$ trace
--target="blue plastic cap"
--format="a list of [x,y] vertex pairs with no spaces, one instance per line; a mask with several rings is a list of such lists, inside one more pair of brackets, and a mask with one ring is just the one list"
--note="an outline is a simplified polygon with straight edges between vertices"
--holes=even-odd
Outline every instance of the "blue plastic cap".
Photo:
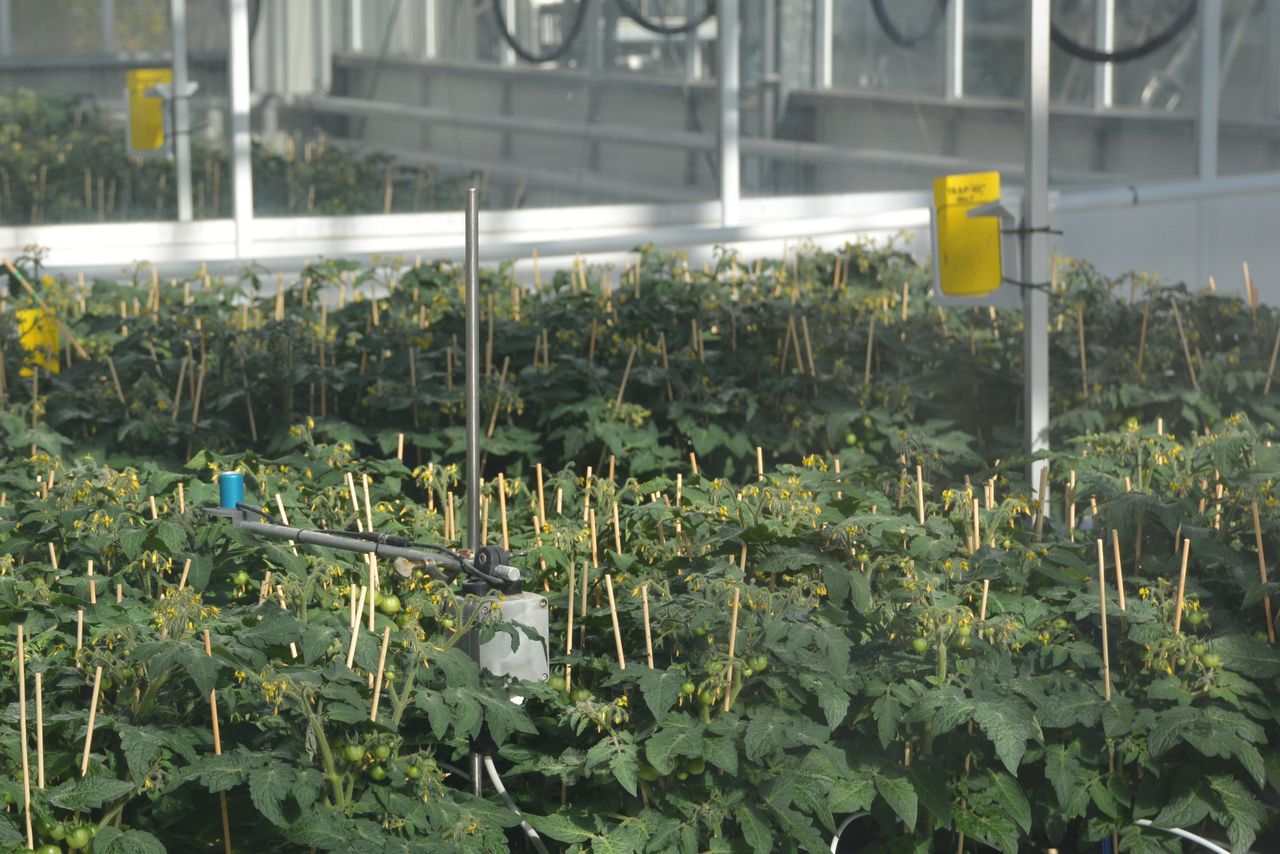
[[237,472],[223,472],[218,477],[220,500],[220,508],[234,510],[244,499],[244,474]]

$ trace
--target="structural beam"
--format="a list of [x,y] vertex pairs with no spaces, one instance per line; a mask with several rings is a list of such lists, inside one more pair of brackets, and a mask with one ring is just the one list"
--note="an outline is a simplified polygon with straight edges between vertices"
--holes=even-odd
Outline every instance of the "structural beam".
[[[1025,178],[1022,215],[1021,256],[1021,281],[1026,285],[1023,290],[1025,413],[1027,451],[1033,454],[1049,450],[1049,393],[1048,295],[1043,288],[1050,279],[1048,235],[1043,229],[1049,226],[1048,148],[1050,49],[1050,0],[1029,0],[1027,15],[1028,27],[1025,47],[1027,76],[1024,113],[1024,140]],[[1040,459],[1030,465],[1028,475],[1033,491],[1038,493],[1041,471],[1048,463]],[[1037,496],[1046,503],[1049,496]]]
[[722,0],[717,4],[718,50],[718,115],[719,186],[721,205],[721,226],[736,224],[740,198],[740,79],[739,56],[739,0]]
[[250,40],[248,11],[248,0],[229,0],[229,60],[231,145],[231,160],[236,252],[238,258],[247,259],[252,256],[253,204],[251,141]]
[[171,102],[173,121],[172,133],[176,172],[177,214],[179,222],[189,222],[193,219],[192,200],[191,149],[190,134],[190,110],[187,37],[186,0],[170,0],[173,77],[172,98]]
[[[1115,49],[1115,0],[1095,0],[1095,48],[1100,51],[1109,53]],[[1103,110],[1111,109],[1114,105],[1114,63],[1107,62],[1094,64],[1094,105],[1096,109]]]

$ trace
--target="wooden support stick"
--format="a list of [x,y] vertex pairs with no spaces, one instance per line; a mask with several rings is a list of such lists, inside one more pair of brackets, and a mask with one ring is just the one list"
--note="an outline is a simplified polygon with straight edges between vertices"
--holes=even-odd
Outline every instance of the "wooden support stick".
[[500,472],[498,475],[498,492],[500,516],[501,520],[502,547],[506,552],[510,549],[508,529],[508,518],[505,494],[505,479],[504,474]]
[[615,407],[620,407],[623,401],[624,395],[634,360],[637,350],[637,345],[633,344],[630,350],[615,400]]
[[77,616],[76,641],[76,649],[77,651],[81,649],[83,644],[83,633],[84,613],[84,609],[77,609]]
[[1136,365],[1136,375],[1141,379],[1145,352],[1145,347],[1151,303],[1152,302],[1148,301],[1144,303],[1143,312],[1140,330],[1139,343]]
[[765,476],[764,471],[764,463],[762,446],[757,446],[756,449],[757,475],[758,480],[764,480]]
[[1115,563],[1117,593],[1119,610],[1123,612],[1127,610],[1124,588],[1123,574],[1119,536],[1117,530],[1113,528],[1111,532],[1112,536],[1113,556]]
[[864,383],[868,385],[871,381],[872,371],[872,362],[876,317],[873,311],[870,318],[868,339],[866,351],[864,375]]
[[668,354],[665,339],[665,332],[660,330],[658,341],[663,366],[667,397],[668,401],[674,401],[673,389],[670,380],[670,368]]
[[985,622],[987,610],[989,594],[990,580],[985,578],[983,582],[980,607],[979,622]]
[[180,481],[177,486],[177,491],[179,510],[179,514],[185,514],[185,495],[184,486]]
[[[1260,523],[1259,507],[1256,501],[1252,503],[1252,513],[1255,535],[1255,540],[1258,558],[1260,581],[1264,586],[1268,584],[1268,573]],[[1276,637],[1271,598],[1269,593],[1264,595],[1263,601],[1269,644],[1275,645]]]
[[29,752],[27,730],[27,709],[25,679],[25,661],[24,628],[20,623],[17,628],[17,647],[19,690],[19,706],[21,749],[21,760],[23,783],[24,811],[26,818],[26,828],[29,848],[35,848],[31,814],[31,789]]
[[362,614],[364,602],[369,591],[367,587],[362,585],[360,589],[359,599],[356,609],[356,619],[352,622],[351,631],[351,638],[346,661],[346,665],[349,669],[353,669],[354,657],[361,624],[360,614]]
[[923,526],[925,522],[925,510],[923,490],[922,466],[918,463],[915,468],[916,480],[916,493],[917,513],[918,523]]
[[654,670],[654,660],[648,597],[647,593],[648,581],[641,586],[641,592],[642,610],[648,669]]
[[1174,620],[1174,634],[1181,634],[1181,623],[1189,556],[1191,544],[1190,537],[1182,539],[1182,554]]
[[1081,373],[1082,389],[1085,398],[1088,399],[1089,395],[1089,390],[1087,362],[1083,305],[1077,306],[1077,321],[1079,356]]
[[978,499],[975,496],[972,500],[973,528],[973,540],[975,550],[981,547],[980,507]]
[[1102,627],[1101,640],[1104,682],[1104,695],[1106,702],[1110,703],[1112,692],[1109,658],[1108,628],[1106,610],[1106,589],[1104,559],[1104,547],[1103,540],[1099,537],[1096,542],[1098,569],[1101,627]]
[[817,379],[816,363],[813,352],[810,333],[806,315],[801,314],[800,319],[801,330],[810,374],[812,378]]
[[1271,386],[1277,362],[1277,358],[1280,357],[1280,326],[1278,326],[1265,383],[1263,393],[1268,395]]
[[1043,527],[1045,519],[1045,508],[1048,502],[1049,480],[1049,467],[1046,465],[1041,468],[1039,477],[1038,496],[1035,519],[1035,542],[1041,542],[1043,535]]
[[95,668],[95,673],[87,725],[86,737],[81,760],[81,777],[87,776],[97,709],[100,693],[102,672],[103,668],[100,664]]
[[494,404],[486,430],[486,437],[491,439],[496,429],[496,425],[501,403],[501,396],[503,392],[508,374],[510,357],[505,355],[503,364],[500,372],[497,392],[495,398]]
[[[210,694],[211,723],[215,755],[222,755],[219,718],[216,699],[216,689],[211,689]],[[220,791],[219,796],[224,842],[224,854],[231,854],[230,825],[225,791]],[[205,629],[203,633],[204,647],[207,657],[212,657],[211,644],[209,631]]]
[[1200,390],[1194,366],[1179,309],[1178,308],[1176,299],[1171,299],[1170,304],[1172,308],[1190,377],[1194,390],[1198,393]]
[[[575,612],[576,583],[574,562],[570,561],[569,566],[566,641],[565,653],[567,657],[571,655],[573,650],[573,628]],[[571,688],[571,665],[566,663],[565,672],[565,692],[569,692]]]
[[35,696],[36,734],[37,764],[37,787],[43,790],[45,785],[44,737],[43,718],[43,701],[42,672],[37,670],[34,675]]
[[740,588],[735,587],[732,608],[730,637],[729,635],[727,682],[723,711],[729,712],[733,695],[732,691],[734,676],[734,660],[736,649],[736,638],[740,605]]
[[624,656],[620,627],[612,583],[611,575],[606,573],[605,577],[607,596],[609,604],[617,657],[620,670],[625,670],[626,664]]
[[184,589],[187,582],[192,561],[192,559],[187,558],[184,563],[179,582],[178,589],[180,591]]
[[374,682],[370,718],[371,722],[376,722],[383,680],[391,630],[389,625],[384,630],[382,637],[378,665]]

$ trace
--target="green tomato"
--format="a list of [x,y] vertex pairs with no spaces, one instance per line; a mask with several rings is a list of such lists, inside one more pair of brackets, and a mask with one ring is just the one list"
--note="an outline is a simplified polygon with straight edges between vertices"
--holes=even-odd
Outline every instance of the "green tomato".
[[713,693],[706,691],[700,691],[697,698],[699,704],[704,707],[711,707],[715,702],[715,697]]
[[401,611],[401,602],[398,596],[392,594],[382,597],[377,606],[382,613],[389,615],[394,615]]
[[757,673],[763,672],[767,668],[769,663],[767,657],[763,655],[755,655],[749,661],[749,666]]
[[970,647],[972,643],[971,637],[967,634],[962,634],[954,639],[954,646],[959,649],[966,649]]
[[395,621],[398,627],[402,629],[406,628],[413,623],[411,615],[406,612],[401,612],[394,617]]
[[69,832],[66,839],[67,845],[72,849],[78,850],[86,847],[92,841],[92,835],[86,826],[80,826]]
[[57,845],[51,843],[42,845],[35,850],[36,854],[62,854],[62,849]]
[[695,759],[691,759],[686,766],[687,771],[691,774],[702,774],[705,770],[705,760],[700,757]]
[[971,635],[972,631],[972,624],[968,623],[961,623],[956,626],[955,632],[958,637],[967,637]]
[[55,841],[60,841],[66,838],[68,830],[64,822],[57,822],[48,830],[48,836]]
[[450,617],[446,617],[441,620],[441,624],[445,629],[449,630],[453,630],[455,627],[455,620]]
[[419,767],[415,765],[410,765],[405,771],[407,779],[418,779],[421,775],[421,771]]
[[387,773],[384,767],[380,765],[372,765],[369,770],[369,775],[372,780],[379,782],[385,780],[387,776]]
[[365,751],[362,745],[352,743],[346,745],[343,749],[344,756],[349,763],[358,763],[364,758]]
[[573,702],[583,702],[589,700],[592,695],[589,689],[583,688],[578,688],[573,690],[572,695]]
[[681,686],[681,692],[687,696],[692,696],[697,692],[697,687],[693,681],[685,681]]
[[1186,666],[1188,662],[1187,658],[1181,657],[1177,657],[1176,662],[1177,666],[1182,667]]
[[373,754],[376,759],[380,761],[385,761],[391,756],[391,750],[389,746],[385,744],[379,744],[373,748]]
[[1060,618],[1054,619],[1053,624],[1054,628],[1060,631],[1065,630],[1069,627],[1070,623],[1064,618]]
[[683,770],[676,771],[676,775],[677,780],[682,781],[687,780],[689,776],[688,772]]
[[1202,663],[1208,668],[1212,669],[1222,666],[1223,660],[1221,656],[1215,653],[1206,653],[1201,659]]
[[238,586],[244,586],[248,584],[250,580],[249,574],[245,570],[241,570],[236,572],[232,580]]
[[1195,642],[1190,647],[1191,653],[1196,656],[1203,656],[1207,649],[1206,644],[1202,642]]
[[922,654],[929,648],[929,640],[923,637],[916,637],[910,642],[914,652]]
[[645,763],[640,763],[637,768],[637,775],[640,780],[647,782],[652,782],[657,780],[660,776],[658,771],[652,766]]
[[752,668],[748,667],[743,669],[742,674],[744,678],[749,678],[753,676],[755,672]]

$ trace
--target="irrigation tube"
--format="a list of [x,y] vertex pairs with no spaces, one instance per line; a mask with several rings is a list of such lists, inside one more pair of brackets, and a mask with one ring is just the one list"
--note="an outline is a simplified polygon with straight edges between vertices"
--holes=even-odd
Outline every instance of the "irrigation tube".
[[521,818],[521,826],[534,848],[541,854],[549,854],[539,835],[533,827],[523,818],[523,814],[507,791],[497,771],[491,756],[484,754],[482,761],[486,772],[492,784],[509,810]]
[[1224,848],[1213,842],[1183,829],[1158,827],[1149,820],[1141,819],[1135,823],[1140,826],[1169,833],[1195,843],[1215,854],[1232,854],[1229,850]]

